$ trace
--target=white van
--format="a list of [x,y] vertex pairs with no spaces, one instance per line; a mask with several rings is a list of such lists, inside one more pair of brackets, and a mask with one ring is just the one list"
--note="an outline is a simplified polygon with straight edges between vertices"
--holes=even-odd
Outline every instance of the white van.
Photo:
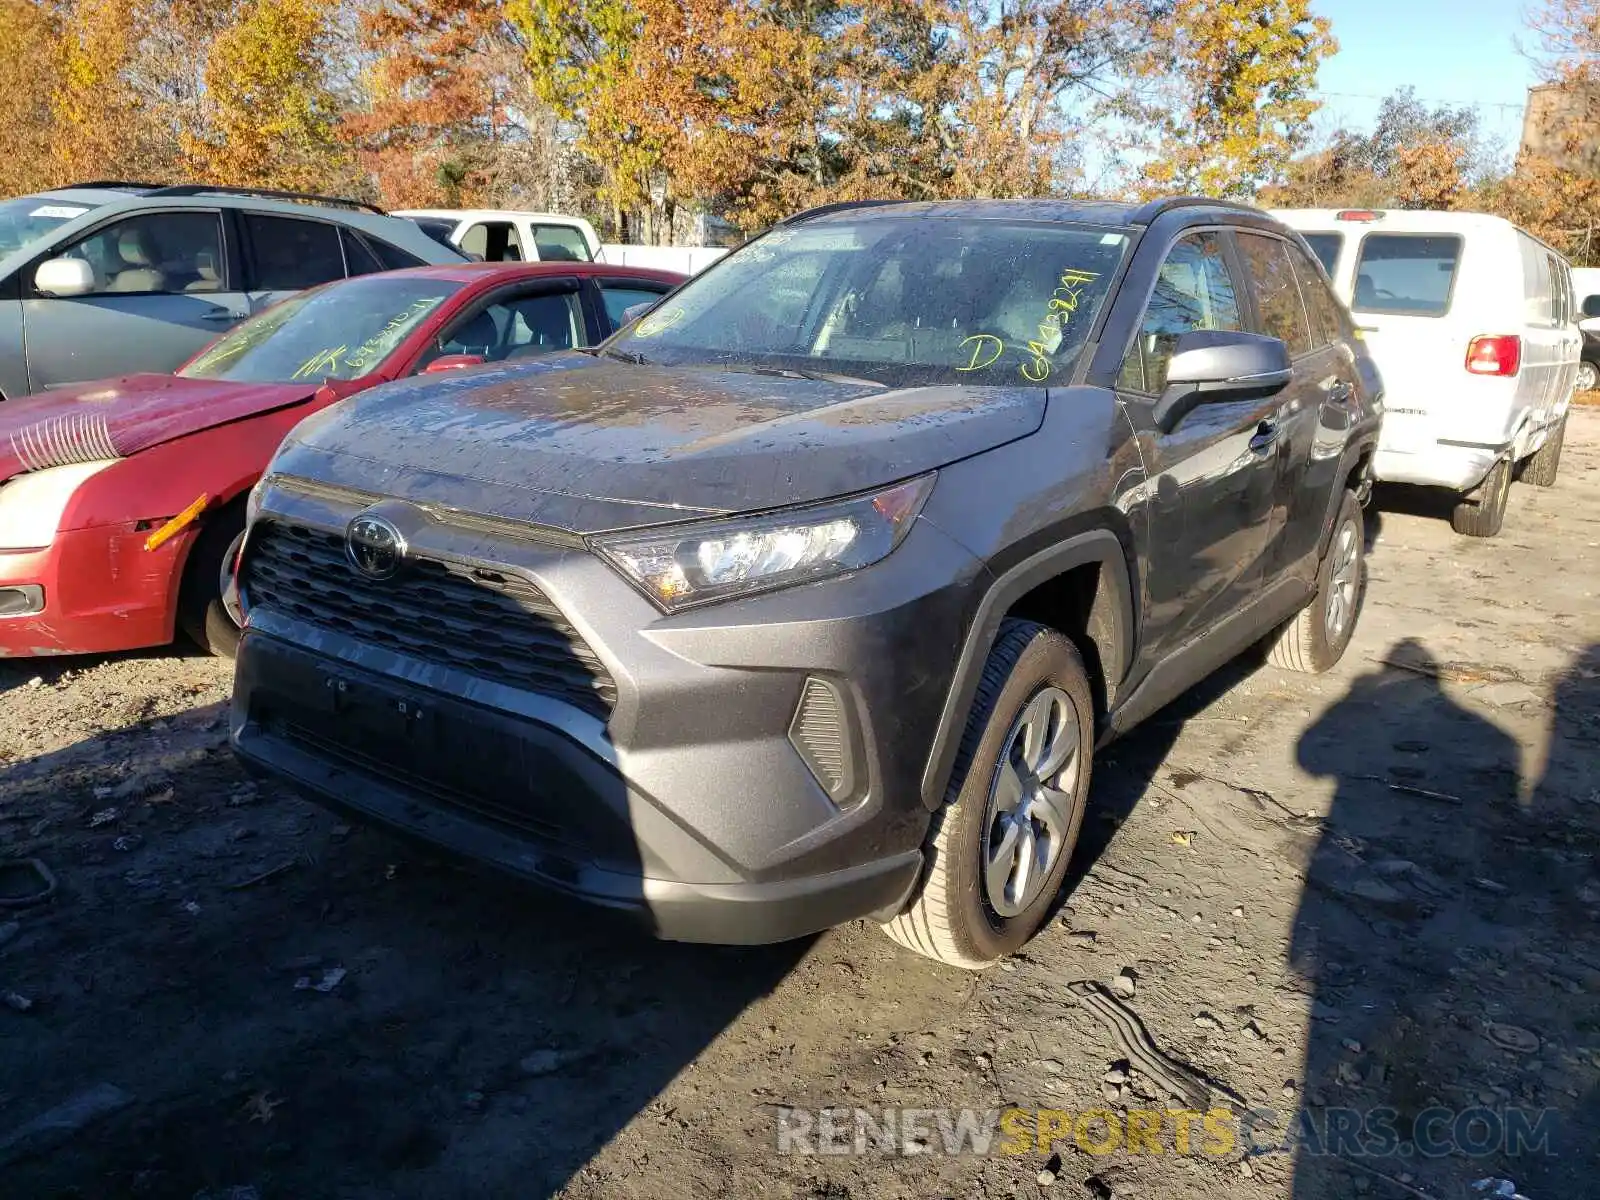
[[593,261],[600,258],[600,241],[593,227],[583,218],[563,214],[501,210],[467,210],[419,209],[391,213],[421,222],[454,222],[447,239],[466,253],[487,261]]
[[1544,487],[1555,483],[1565,419],[1579,368],[1581,340],[1569,264],[1558,252],[1501,218],[1478,213],[1354,210],[1280,210],[1273,214],[1301,233],[1324,265],[1383,375],[1385,416],[1373,472],[1379,480],[1444,487],[1459,495],[1451,523],[1459,533],[1487,537],[1499,533],[1513,476]]
[[1579,366],[1576,390],[1580,392],[1592,391],[1600,387],[1600,268],[1573,268],[1571,273],[1580,316],[1580,326],[1583,336],[1582,359]]

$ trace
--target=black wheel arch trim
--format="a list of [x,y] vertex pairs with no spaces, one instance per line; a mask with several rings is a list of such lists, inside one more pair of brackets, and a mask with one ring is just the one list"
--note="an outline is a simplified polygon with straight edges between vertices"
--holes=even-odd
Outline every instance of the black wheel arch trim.
[[[1045,581],[1077,568],[1092,565],[1101,566],[1100,585],[1091,615],[1089,636],[1097,643],[1108,694],[1113,694],[1130,670],[1135,639],[1134,596],[1126,549],[1117,534],[1104,528],[1075,534],[1016,563],[992,580],[975,608],[931,747],[922,782],[923,802],[930,811],[941,807],[969,712],[989,654],[1005,616],[1015,602]],[[1110,647],[1093,630],[1103,609],[1109,609]]]

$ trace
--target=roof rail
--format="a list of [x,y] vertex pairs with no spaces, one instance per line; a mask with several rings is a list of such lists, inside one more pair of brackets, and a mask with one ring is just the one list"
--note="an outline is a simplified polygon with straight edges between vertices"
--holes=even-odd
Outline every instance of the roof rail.
[[61,186],[66,189],[79,188],[83,189],[96,188],[121,189],[160,189],[168,186],[161,183],[142,181],[110,180],[92,180],[90,181],[75,181]]
[[220,195],[252,197],[305,203],[367,211],[381,215],[387,215],[384,210],[373,205],[353,199],[273,189],[203,185],[179,185],[159,187],[148,195],[172,197],[215,194]]
[[905,203],[907,201],[888,199],[845,201],[830,203],[805,210],[782,219],[775,224],[780,226],[796,224],[835,212],[853,209]]
[[1251,204],[1212,197],[1194,196],[1177,196],[1160,198],[1149,201],[1135,209],[1129,219],[1132,224],[1149,225],[1158,217],[1172,210],[1193,207],[1208,207],[1229,209],[1236,211],[1263,212]]

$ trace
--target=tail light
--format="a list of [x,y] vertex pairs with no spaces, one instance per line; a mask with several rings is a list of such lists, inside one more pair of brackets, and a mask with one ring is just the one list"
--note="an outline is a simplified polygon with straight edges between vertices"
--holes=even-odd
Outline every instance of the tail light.
[[1468,347],[1465,365],[1469,373],[1491,376],[1515,376],[1520,368],[1521,340],[1518,335],[1481,335],[1472,339]]

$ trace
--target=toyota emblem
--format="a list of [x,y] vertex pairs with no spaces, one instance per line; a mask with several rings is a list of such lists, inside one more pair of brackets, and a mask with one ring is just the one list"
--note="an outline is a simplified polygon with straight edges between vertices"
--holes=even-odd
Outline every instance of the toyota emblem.
[[351,521],[346,530],[346,556],[351,565],[362,574],[373,579],[389,579],[398,572],[406,551],[406,542],[398,528],[387,519],[374,514],[360,514]]

